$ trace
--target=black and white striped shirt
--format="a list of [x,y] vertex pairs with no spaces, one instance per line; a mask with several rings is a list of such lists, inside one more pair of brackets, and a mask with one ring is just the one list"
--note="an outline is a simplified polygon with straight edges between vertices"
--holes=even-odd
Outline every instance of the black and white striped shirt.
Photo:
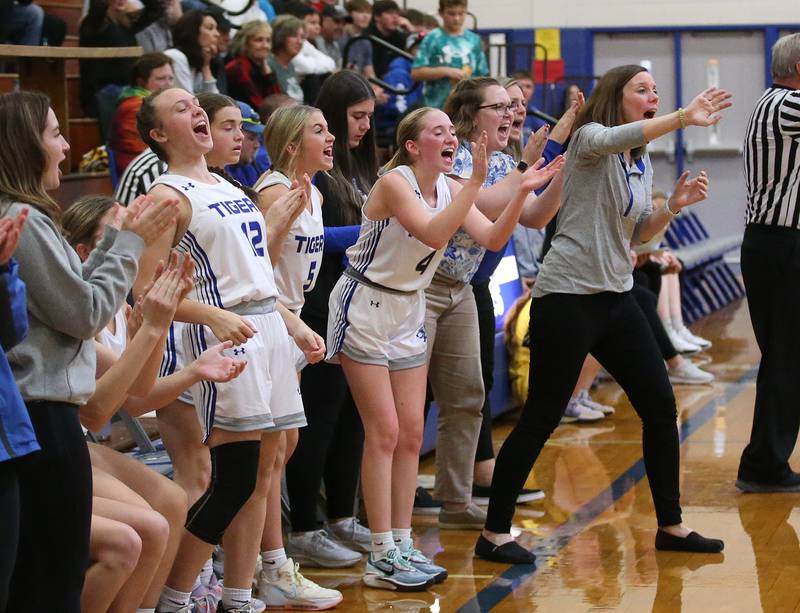
[[158,158],[152,150],[148,148],[132,160],[126,168],[115,191],[115,198],[122,206],[127,206],[140,195],[146,194],[150,186],[166,169],[166,164]]
[[747,195],[746,223],[788,227],[800,229],[800,91],[779,85],[772,85],[760,98],[748,123],[744,146],[744,166]]

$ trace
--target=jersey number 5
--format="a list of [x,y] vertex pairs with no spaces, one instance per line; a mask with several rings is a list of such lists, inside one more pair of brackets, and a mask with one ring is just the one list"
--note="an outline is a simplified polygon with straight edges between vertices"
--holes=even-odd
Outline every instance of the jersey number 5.
[[420,275],[424,274],[436,254],[436,251],[434,251],[417,263],[415,270],[420,273]]
[[263,238],[263,233],[261,224],[255,220],[250,222],[245,222],[241,224],[241,229],[250,242],[255,255],[259,257],[264,257]]
[[317,265],[317,261],[312,261],[310,264],[307,280],[305,282],[303,286],[303,291],[306,292],[311,288],[313,284]]

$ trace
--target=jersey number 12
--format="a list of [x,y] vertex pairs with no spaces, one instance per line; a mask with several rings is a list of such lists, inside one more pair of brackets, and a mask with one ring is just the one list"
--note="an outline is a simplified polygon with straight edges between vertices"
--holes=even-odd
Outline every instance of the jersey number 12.
[[242,222],[241,227],[242,231],[249,240],[251,244],[254,254],[259,257],[264,257],[263,238],[263,233],[261,224],[256,221],[251,221],[249,222]]

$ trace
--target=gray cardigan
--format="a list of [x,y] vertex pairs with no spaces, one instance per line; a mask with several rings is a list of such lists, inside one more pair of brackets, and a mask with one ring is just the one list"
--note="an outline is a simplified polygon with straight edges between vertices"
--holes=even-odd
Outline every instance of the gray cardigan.
[[14,256],[19,265],[19,275],[26,284],[29,333],[26,339],[9,352],[8,357],[13,374],[25,401],[45,400],[84,404],[94,392],[96,371],[94,336],[103,329],[123,304],[136,276],[139,258],[145,248],[142,239],[134,233],[107,228],[104,237],[84,264],[50,218],[32,206],[14,202],[7,213],[15,216],[23,207],[31,209]]
[[534,298],[550,293],[591,294],[605,291],[623,292],[632,288],[632,266],[629,255],[631,243],[637,242],[639,225],[652,212],[652,167],[646,152],[639,162],[627,166],[620,153],[646,144],[641,121],[610,128],[594,123],[585,124],[574,135],[568,149],[561,208],[558,214],[556,231],[532,291]]

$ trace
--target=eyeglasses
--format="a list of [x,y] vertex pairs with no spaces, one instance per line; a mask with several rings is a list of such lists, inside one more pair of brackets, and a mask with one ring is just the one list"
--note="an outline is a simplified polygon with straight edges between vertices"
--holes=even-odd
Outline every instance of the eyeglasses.
[[507,114],[513,115],[514,110],[516,106],[515,104],[494,103],[494,104],[479,105],[478,109],[493,109],[497,115],[502,117]]

